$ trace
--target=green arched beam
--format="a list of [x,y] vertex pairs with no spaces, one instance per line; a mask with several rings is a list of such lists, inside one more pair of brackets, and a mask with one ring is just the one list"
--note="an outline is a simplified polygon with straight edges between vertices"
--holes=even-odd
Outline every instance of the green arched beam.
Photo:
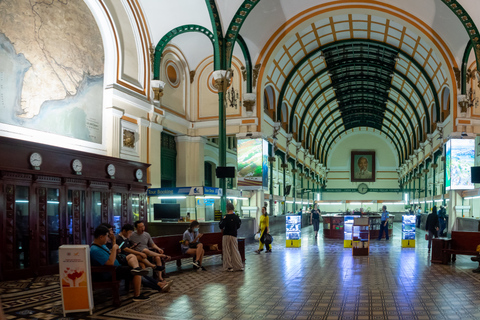
[[[337,134],[331,142],[326,150],[325,157],[325,165],[327,165],[326,161],[328,157],[328,153],[330,149],[331,145],[338,137],[340,135],[349,130],[351,129],[345,129],[343,130]],[[360,127],[369,127],[382,132],[384,134],[394,143],[395,140],[391,138],[389,134],[382,130],[371,126],[372,125],[363,125]],[[398,149],[397,145],[395,145],[396,151],[397,149],[397,155],[400,162],[401,156],[400,158],[400,153]]]
[[[320,143],[323,141],[327,142],[331,135],[331,133],[324,141],[323,138],[325,134],[332,125],[336,123],[336,121],[341,118],[336,118],[323,130],[322,134],[319,139]],[[408,130],[404,124],[400,119],[394,112],[387,108],[386,110],[396,118],[402,126],[406,133],[408,134]],[[411,143],[409,136],[408,137],[408,148],[409,146],[408,153],[406,149],[405,152],[405,156],[412,153],[413,151]],[[317,157],[319,157],[319,153],[321,149],[320,147],[317,147]],[[396,126],[390,119],[386,118],[383,118],[387,120],[395,126]],[[403,140],[403,136],[402,135],[402,139],[404,142],[405,147],[406,147],[405,140]],[[333,133],[336,130],[332,130]]]
[[[395,87],[396,86],[391,85],[390,88],[396,90],[409,104],[413,111],[415,115],[417,122],[419,126],[420,132],[422,132],[422,124],[420,118],[416,109],[411,102],[405,95],[405,94]],[[386,98],[398,107],[404,114],[411,125],[414,137],[415,149],[417,144],[416,137],[415,128],[410,118],[406,112],[403,107],[400,106],[397,102],[390,98]],[[312,121],[309,126],[306,137],[307,145],[308,145],[310,133],[313,127],[314,121]],[[310,108],[311,104],[313,104],[321,93],[320,91],[309,103],[307,106],[306,111]],[[317,112],[312,118],[313,120],[317,117],[327,104],[327,102],[321,106]],[[312,141],[312,145],[316,138],[319,129],[318,129]]]
[[[427,82],[434,98],[435,106],[437,110],[436,114],[440,115],[440,107],[438,97],[433,83],[429,76],[420,64],[413,58],[405,52],[394,46],[386,43],[373,40],[359,39],[347,39],[345,40],[337,41],[316,49],[305,56],[294,66],[286,78],[281,88],[277,105],[277,121],[281,121],[281,107],[283,102],[283,98],[291,78],[294,76],[296,71],[311,57],[317,55],[319,51],[341,44],[350,43],[370,43],[388,48],[396,51],[400,53],[416,66]],[[416,86],[412,86],[419,96],[423,98]],[[427,130],[427,133],[430,133],[430,125],[431,119],[429,119]],[[328,65],[327,68],[321,71],[328,71]],[[393,71],[397,71],[396,74],[400,74],[397,69]],[[428,112],[425,113],[430,116]]]
[[457,0],[442,0],[452,11],[458,18],[464,27],[471,41],[475,51],[474,51],[476,59],[477,67],[480,72],[480,36],[479,31],[476,26],[473,20],[467,12],[461,5]]
[[[468,43],[463,56],[461,68],[461,94],[466,94],[466,85],[467,83],[466,76],[468,65],[468,59],[471,51],[474,47],[473,42],[470,40]],[[480,69],[476,69],[479,70],[480,72]]]
[[[302,95],[315,80],[330,69],[325,68],[315,76],[309,79],[301,89],[297,95],[291,110],[290,119],[290,123],[294,124],[293,123],[293,119],[295,112],[296,107]],[[422,94],[410,79],[405,75],[395,70],[393,72],[412,87],[421,102],[424,109],[425,114],[429,116],[428,106],[425,101]],[[418,122],[421,129],[422,127],[419,116],[416,109],[411,102],[409,98],[398,89],[396,91],[400,92],[403,98],[408,102],[416,116]],[[298,127],[298,136],[302,137],[301,135],[303,128],[303,120],[309,110],[306,108]],[[357,64],[353,63],[351,64],[347,64],[340,66],[343,67],[356,65],[359,66],[368,66],[368,64],[359,63]],[[432,121],[427,121],[427,132],[431,131],[430,130],[430,122]],[[325,92],[325,89],[330,88],[333,84],[333,83],[328,86],[321,90],[320,92]],[[396,88],[390,83],[389,88]],[[293,133],[291,127],[289,133]],[[308,109],[311,105],[309,102]],[[333,68],[332,71],[336,69],[337,68]],[[313,101],[316,99],[312,99]],[[422,130],[419,132],[423,132]]]
[[[326,116],[325,116],[317,127],[314,137],[312,141],[314,142],[315,141],[320,129],[326,119],[338,109],[336,109],[332,111]],[[394,104],[402,110],[403,110],[403,108],[397,104],[397,102],[388,97],[387,100]],[[317,112],[314,117],[315,119],[321,111],[322,111],[325,106],[324,104]],[[421,123],[417,113],[417,122],[419,126],[420,131],[421,129]],[[319,155],[320,148],[317,152],[317,158],[320,158],[320,153]],[[391,88],[393,88],[400,92],[402,94],[404,94],[397,89],[397,88],[392,86]],[[407,118],[410,123],[412,119],[410,119],[407,114]],[[415,139],[415,145],[417,145],[418,140],[417,142]],[[412,103],[407,99],[405,100],[410,103]]]
[[[403,159],[406,159],[407,155],[407,145],[405,140],[403,136],[399,132],[400,138],[403,142],[403,148],[399,149],[403,152],[399,153],[404,157],[398,159],[400,164]],[[327,142],[328,142],[332,135],[336,130],[332,130],[329,134],[324,141],[323,145],[320,146],[322,149],[319,148],[318,150],[322,150],[325,146]],[[389,129],[389,130],[396,139],[394,142],[397,146],[399,142],[400,142],[398,137],[389,127],[385,127]],[[395,126],[395,125],[392,120],[391,120],[387,118],[383,118],[387,121]],[[335,123],[341,117],[334,119],[335,120],[330,123]],[[327,159],[323,159],[321,160],[325,160]],[[323,131],[326,132],[327,130]],[[322,142],[319,143],[322,144]],[[346,129],[349,130],[351,129]]]
[[248,47],[243,38],[238,33],[237,38],[237,42],[239,45],[242,51],[244,57],[245,63],[246,73],[246,92],[248,93],[252,93],[252,66],[251,57],[249,52]]
[[216,45],[220,54],[217,56],[215,51],[214,62],[214,70],[226,70],[225,44],[223,37],[223,29],[222,25],[215,0],[205,0],[209,14],[211,22],[212,28],[214,31],[214,37]]
[[[226,68],[230,68],[232,59],[234,46],[237,39],[242,26],[245,20],[249,14],[253,9],[261,0],[244,0],[242,4],[237,11],[232,19],[228,28],[226,32],[225,41],[226,39]],[[213,2],[215,0],[209,0]]]
[[[389,101],[393,104],[402,112],[409,123],[413,134],[414,148],[418,148],[417,147],[418,142],[416,136],[415,127],[411,120],[409,115],[406,113],[405,109],[392,99],[388,97],[387,96],[388,101]],[[384,109],[386,110],[393,114],[403,126],[404,124],[397,115],[388,108]],[[307,133],[307,139],[309,139],[311,130],[313,127],[314,122],[311,122]],[[417,122],[419,126],[421,132],[421,126],[420,119],[417,112],[416,116]],[[405,132],[409,133],[408,132],[408,131],[405,126],[404,126]],[[319,140],[322,141],[323,136],[323,132],[322,135]],[[390,89],[396,89],[393,85]],[[315,140],[314,141],[313,139],[312,144],[313,144]],[[316,134],[314,138],[315,139],[316,139]],[[416,113],[414,108],[414,113]],[[410,100],[405,100],[408,101]],[[318,134],[318,129],[317,132]]]
[[163,52],[167,44],[175,37],[182,34],[190,32],[197,32],[205,34],[210,40],[212,44],[214,52],[214,61],[215,69],[218,69],[217,64],[219,67],[220,59],[220,54],[219,49],[217,44],[216,46],[216,41],[215,35],[206,28],[198,25],[185,25],[173,29],[160,39],[156,46],[154,56],[154,80],[159,80],[160,74],[160,64]]

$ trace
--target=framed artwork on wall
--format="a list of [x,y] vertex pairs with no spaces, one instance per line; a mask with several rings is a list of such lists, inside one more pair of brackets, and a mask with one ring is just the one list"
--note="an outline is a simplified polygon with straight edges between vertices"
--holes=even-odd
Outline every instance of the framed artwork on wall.
[[351,182],[375,182],[375,151],[351,151]]

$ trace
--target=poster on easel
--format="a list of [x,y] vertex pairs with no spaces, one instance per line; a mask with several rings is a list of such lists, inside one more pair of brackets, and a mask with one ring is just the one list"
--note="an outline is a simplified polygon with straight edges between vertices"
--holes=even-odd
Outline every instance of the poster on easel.
[[62,299],[63,314],[75,312],[82,312],[89,311],[91,316],[94,307],[92,290],[92,286],[90,266],[90,249],[88,245],[63,245],[59,247],[59,275]]

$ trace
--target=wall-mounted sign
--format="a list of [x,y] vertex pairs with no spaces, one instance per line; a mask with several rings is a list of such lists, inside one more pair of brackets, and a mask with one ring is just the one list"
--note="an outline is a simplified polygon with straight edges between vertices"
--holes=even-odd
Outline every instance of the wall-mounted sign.
[[268,189],[268,142],[262,139],[237,139],[237,157],[238,161],[237,172],[237,184],[239,189],[247,190]]
[[459,190],[474,189],[474,184],[471,183],[471,167],[474,166],[475,150],[475,140],[471,139],[452,139],[446,142],[446,190]]

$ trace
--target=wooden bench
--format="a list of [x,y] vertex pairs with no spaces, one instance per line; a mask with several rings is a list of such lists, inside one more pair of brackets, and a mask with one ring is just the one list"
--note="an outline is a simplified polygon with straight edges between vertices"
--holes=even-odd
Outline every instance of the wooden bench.
[[[160,236],[152,238],[155,244],[159,247],[163,249],[165,254],[171,256],[171,260],[176,262],[177,266],[180,267],[181,265],[181,260],[187,258],[192,258],[192,255],[186,255],[182,254],[181,249],[181,243],[180,243],[183,239],[183,235],[170,235],[166,236]],[[220,232],[216,233],[205,233],[200,240],[204,247],[205,252],[205,256],[213,255],[222,254],[222,240],[223,234]],[[245,261],[245,239],[238,239],[239,249],[242,259],[242,261]],[[210,247],[215,244],[218,246],[218,250],[210,250]]]
[[[120,289],[120,284],[121,280],[116,278],[116,266],[91,266],[92,280],[92,285],[93,289],[110,289],[112,293],[113,303],[114,307],[119,307],[121,304],[119,291]],[[106,274],[110,274],[111,277],[110,281],[95,281],[95,275],[100,278]],[[129,290],[129,281],[125,279],[125,288],[128,293]]]
[[452,262],[455,262],[457,254],[466,255],[476,256],[480,253],[476,251],[476,247],[480,244],[480,232],[456,231],[452,231],[451,235],[451,239],[448,240],[448,247],[442,250],[448,255],[451,255]]

